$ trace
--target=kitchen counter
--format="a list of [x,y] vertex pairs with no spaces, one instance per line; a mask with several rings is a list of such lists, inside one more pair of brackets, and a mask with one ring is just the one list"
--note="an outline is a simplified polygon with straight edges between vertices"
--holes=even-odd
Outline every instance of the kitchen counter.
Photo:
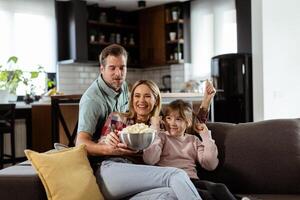
[[[203,99],[203,93],[161,93],[162,99],[162,104],[165,105],[175,100],[180,99],[181,99],[190,103],[193,107],[194,111],[198,109]],[[214,104],[212,103],[210,107],[210,121],[213,122],[214,122]]]
[[185,101],[191,102],[198,102],[202,101],[203,97],[203,93],[161,93],[162,99],[162,104],[167,104],[177,99],[181,99]]

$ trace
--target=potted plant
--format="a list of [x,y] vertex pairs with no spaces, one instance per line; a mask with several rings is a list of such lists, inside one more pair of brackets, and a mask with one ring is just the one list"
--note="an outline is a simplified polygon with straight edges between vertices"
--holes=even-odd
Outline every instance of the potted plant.
[[[34,95],[34,89],[35,87],[32,81],[38,77],[41,72],[45,72],[42,66],[38,66],[38,69],[35,71],[26,72],[16,66],[18,59],[17,57],[13,56],[8,59],[7,64],[8,65],[4,66],[0,65],[0,90],[2,90],[2,93],[5,93],[11,96],[11,94],[15,96],[16,98],[16,92],[17,88],[21,82],[25,87],[25,96],[30,96]],[[2,101],[8,101],[7,100],[7,96],[5,100],[3,96]],[[12,99],[8,97],[8,100],[12,100]]]

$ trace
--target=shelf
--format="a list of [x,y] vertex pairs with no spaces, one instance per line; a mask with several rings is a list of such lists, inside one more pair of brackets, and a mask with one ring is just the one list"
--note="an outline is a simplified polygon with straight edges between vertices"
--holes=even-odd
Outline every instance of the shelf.
[[120,28],[133,29],[137,29],[137,27],[132,25],[127,25],[114,23],[110,23],[108,22],[104,23],[94,20],[88,20],[88,24],[92,25],[103,26],[109,27],[112,28],[112,27],[115,28]]
[[[91,42],[89,43],[90,45],[107,46],[111,44],[112,44],[114,43],[106,42],[100,42],[94,41],[96,42]],[[136,45],[131,45],[119,44],[121,45],[125,48],[138,48],[138,46]]]
[[180,64],[184,63],[184,60],[169,60],[168,59],[167,64]]
[[172,20],[166,21],[166,24],[184,24],[184,20],[183,19],[179,19],[177,20]]
[[179,44],[177,43],[182,44],[184,44],[184,39],[180,39],[178,40],[171,40],[173,41],[169,40],[168,39],[167,44]]

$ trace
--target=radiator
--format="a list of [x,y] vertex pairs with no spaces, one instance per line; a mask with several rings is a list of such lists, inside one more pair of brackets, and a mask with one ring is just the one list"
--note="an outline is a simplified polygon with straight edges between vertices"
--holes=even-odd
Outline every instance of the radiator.
[[[23,157],[25,156],[24,151],[26,148],[27,141],[26,138],[26,124],[25,119],[19,119],[15,120],[15,143],[16,157]],[[10,138],[10,134],[4,134],[4,153],[10,155],[11,155],[11,147]]]

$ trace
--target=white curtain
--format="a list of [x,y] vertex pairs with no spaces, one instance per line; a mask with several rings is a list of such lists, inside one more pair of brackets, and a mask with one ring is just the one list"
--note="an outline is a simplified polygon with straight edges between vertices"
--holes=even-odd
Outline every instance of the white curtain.
[[191,2],[191,44],[193,76],[195,76],[191,78],[198,79],[204,79],[210,77],[211,58],[216,55],[228,53],[237,53],[237,34],[236,15],[235,0],[195,0]]
[[47,72],[56,72],[56,37],[55,14],[55,4],[54,0],[0,0],[0,63],[4,64],[10,56],[18,56],[18,65],[22,67],[23,70],[34,70],[37,65],[43,66]]

